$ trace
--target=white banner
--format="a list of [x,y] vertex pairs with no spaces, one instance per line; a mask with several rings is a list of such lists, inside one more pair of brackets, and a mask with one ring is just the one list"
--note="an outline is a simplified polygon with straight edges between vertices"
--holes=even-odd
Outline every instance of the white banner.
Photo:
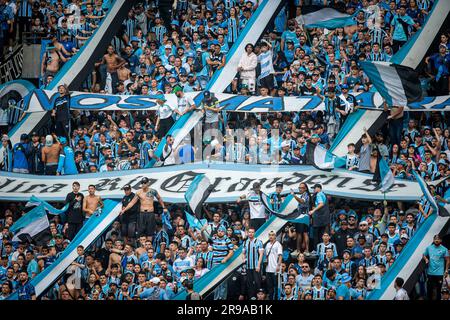
[[[330,172],[321,171],[309,166],[278,166],[256,165],[214,164],[195,163],[176,166],[172,166],[138,170],[109,172],[71,176],[39,176],[26,174],[2,173],[0,180],[0,200],[21,201],[28,201],[32,194],[44,200],[51,201],[63,201],[68,193],[72,190],[71,184],[77,180],[81,185],[82,192],[86,192],[89,184],[97,185],[97,194],[110,199],[121,199],[124,194],[121,188],[126,184],[130,184],[135,191],[140,187],[140,180],[144,177],[148,177],[150,181],[150,186],[158,191],[165,201],[173,203],[185,203],[184,194],[193,179],[204,172],[214,186],[214,189],[207,201],[212,202],[233,202],[241,195],[247,193],[251,189],[253,182],[258,181],[262,184],[262,192],[269,193],[274,191],[276,182],[283,182],[287,193],[290,188],[297,189],[300,182],[305,182],[311,187],[317,183],[322,184],[325,192],[330,195],[341,197],[379,201],[385,199],[378,185],[372,181],[372,175],[359,173],[341,169],[336,169]],[[397,179],[393,187],[386,195],[386,199],[391,200],[414,201],[419,199],[422,194],[417,182]]]
[[[324,104],[320,98],[316,96],[265,97],[257,96],[249,96],[221,93],[214,94],[218,98],[222,110],[233,112],[284,112],[317,111],[324,110]],[[79,92],[71,92],[71,98],[70,107],[74,110],[157,110],[158,107],[154,96],[130,95],[115,95],[99,94]],[[55,99],[58,97],[59,92],[39,89],[35,89],[32,94],[25,99],[25,108],[28,113],[47,111],[53,109]],[[450,110],[450,96],[440,96],[436,97],[425,97],[422,101],[411,103],[404,109],[412,111],[446,111]],[[369,109],[383,110],[383,99],[379,93],[367,93],[355,93],[359,107]],[[177,107],[177,97],[173,94],[166,94],[167,103]],[[185,95],[195,100],[197,96],[200,92],[189,92]]]

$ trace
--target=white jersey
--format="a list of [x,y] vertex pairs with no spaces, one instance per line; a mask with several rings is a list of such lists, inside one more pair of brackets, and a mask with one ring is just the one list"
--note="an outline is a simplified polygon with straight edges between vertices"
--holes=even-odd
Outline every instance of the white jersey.
[[[177,98],[178,110],[182,114],[192,106],[195,105],[195,104],[192,98],[185,96],[184,96],[180,98]],[[180,117],[177,113],[176,117],[177,119]]]
[[265,218],[265,208],[263,204],[259,195],[254,192],[250,192],[247,196],[247,199],[249,203],[250,211],[250,219],[254,219]]
[[266,268],[266,272],[275,273],[276,273],[276,269],[278,264],[278,259],[281,254],[282,256],[283,250],[282,245],[277,241],[276,240],[273,244],[269,242],[266,244],[265,249],[265,253],[267,264]]
[[394,296],[394,300],[409,300],[409,297],[405,289],[401,288],[396,292],[395,298]]

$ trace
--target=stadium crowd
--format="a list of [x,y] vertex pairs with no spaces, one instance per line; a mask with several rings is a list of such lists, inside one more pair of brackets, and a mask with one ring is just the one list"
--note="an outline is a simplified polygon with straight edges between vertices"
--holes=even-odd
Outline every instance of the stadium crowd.
[[[155,159],[154,150],[176,119],[195,108],[205,110],[204,127],[218,129],[224,134],[231,129],[243,128],[246,134],[245,143],[229,151],[209,137],[202,142],[214,146],[214,159],[243,163],[302,164],[308,138],[329,148],[346,117],[358,107],[354,93],[375,91],[373,86],[358,64],[362,60],[387,61],[422,26],[432,6],[429,0],[371,1],[362,0],[334,1],[330,5],[350,14],[358,13],[356,26],[331,30],[305,28],[295,19],[307,6],[298,6],[295,15],[283,8],[260,42],[247,45],[238,67],[236,78],[225,92],[264,96],[320,96],[326,105],[325,112],[250,114],[225,113],[220,110],[212,92],[204,91],[205,99],[198,106],[183,93],[204,90],[213,73],[224,66],[227,53],[257,8],[258,1],[178,1],[170,22],[161,20],[156,1],[145,1],[132,9],[101,60],[97,62],[80,89],[87,92],[129,95],[157,95],[159,111],[123,111],[117,112],[69,111],[70,91],[62,85],[46,133],[22,134],[20,143],[12,145],[7,134],[11,124],[5,110],[0,124],[3,134],[0,155],[1,170],[22,173],[61,175],[145,168],[153,158],[164,165],[192,162],[197,151],[187,140],[167,157]],[[419,203],[360,203],[331,198],[323,193],[320,186],[301,185],[295,191],[300,211],[311,215],[311,224],[288,224],[279,236],[272,232],[266,246],[254,238],[254,233],[269,216],[264,207],[255,197],[259,186],[255,184],[251,193],[231,204],[205,205],[203,214],[209,220],[208,227],[198,231],[187,224],[183,206],[166,204],[144,179],[142,193],[129,205],[135,195],[131,188],[124,188],[123,213],[107,232],[89,248],[79,247],[77,258],[62,278],[43,295],[43,299],[87,299],[91,300],[170,299],[179,292],[186,291],[190,299],[199,299],[192,285],[216,265],[228,261],[241,244],[247,262],[213,292],[215,299],[269,299],[302,300],[365,299],[423,222],[435,212],[424,197]],[[413,179],[412,170],[416,170],[429,182],[449,175],[450,151],[449,119],[445,112],[407,112],[401,107],[391,107],[386,110],[387,123],[373,136],[362,131],[362,145],[349,144],[345,162],[348,170],[374,173],[379,155],[387,160],[396,178]],[[74,191],[65,199],[70,205],[64,222],[57,217],[50,227],[53,239],[43,245],[14,242],[8,228],[26,211],[20,205],[10,204],[2,219],[0,277],[3,300],[16,291],[22,300],[36,297],[29,281],[54,262],[77,232],[102,202],[95,194],[95,186],[86,196],[79,193],[80,186],[74,183]],[[43,2],[19,1],[15,5],[33,3],[30,15],[17,10],[15,17],[6,7],[0,11],[9,13],[8,25],[13,20],[28,22],[32,31],[54,28],[50,35],[51,44],[42,65],[42,89],[51,82],[63,63],[78,51],[99,20],[107,13],[108,3],[98,0],[80,5],[74,0],[70,4],[60,1]],[[448,251],[437,236],[424,253],[427,268],[420,278],[412,294],[414,298],[449,299],[450,280]],[[449,95],[449,33],[444,32],[426,60],[422,72],[424,88],[430,95]],[[431,191],[438,201],[446,202],[449,184],[445,181]],[[283,185],[278,185],[271,197],[275,206],[283,200]],[[168,106],[163,94],[174,93],[178,96],[178,106]],[[396,279],[397,299],[406,299],[402,279]],[[64,21],[75,16],[82,22],[69,29]],[[269,136],[273,129],[281,131],[279,139]],[[161,217],[168,211],[170,215],[170,227]],[[47,13],[40,17],[37,6]],[[319,6],[322,1],[310,1]]]

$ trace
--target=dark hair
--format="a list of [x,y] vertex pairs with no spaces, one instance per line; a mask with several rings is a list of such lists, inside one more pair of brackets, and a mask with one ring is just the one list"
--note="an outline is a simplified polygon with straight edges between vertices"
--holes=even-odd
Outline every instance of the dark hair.
[[399,287],[401,288],[402,287],[404,283],[404,279],[400,277],[397,277],[395,280],[395,284]]

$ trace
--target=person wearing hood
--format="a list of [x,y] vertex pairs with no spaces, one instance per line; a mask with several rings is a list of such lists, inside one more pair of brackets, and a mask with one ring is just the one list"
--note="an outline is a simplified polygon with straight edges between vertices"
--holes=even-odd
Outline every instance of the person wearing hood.
[[58,167],[57,168],[56,175],[71,175],[78,174],[78,171],[76,166],[74,153],[73,149],[69,146],[66,138],[64,137],[59,137],[59,141],[62,147],[62,149],[59,155]]

